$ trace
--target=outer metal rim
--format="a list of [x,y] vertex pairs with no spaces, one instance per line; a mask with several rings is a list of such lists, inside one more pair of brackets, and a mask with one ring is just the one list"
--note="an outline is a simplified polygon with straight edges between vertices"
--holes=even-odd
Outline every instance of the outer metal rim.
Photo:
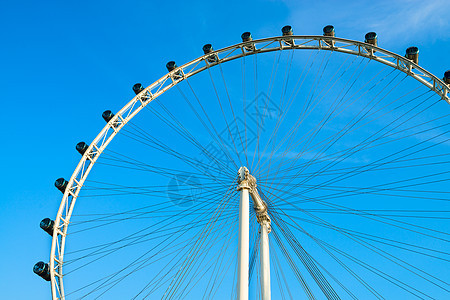
[[[292,49],[327,50],[360,56],[377,61],[407,74],[435,92],[444,100],[450,103],[449,93],[450,89],[442,80],[405,57],[372,45],[357,41],[334,37],[314,36],[283,36],[261,39],[237,44],[206,54],[183,65],[168,73],[147,87],[124,106],[107,124],[95,138],[81,159],[71,177],[68,184],[55,219],[50,258],[50,267],[52,299],[65,299],[63,283],[63,263],[66,235],[71,216],[76,200],[85,180],[99,156],[123,126],[148,104],[168,90],[183,80],[218,64],[237,59],[247,55]],[[212,63],[207,60],[212,57],[217,58]]]

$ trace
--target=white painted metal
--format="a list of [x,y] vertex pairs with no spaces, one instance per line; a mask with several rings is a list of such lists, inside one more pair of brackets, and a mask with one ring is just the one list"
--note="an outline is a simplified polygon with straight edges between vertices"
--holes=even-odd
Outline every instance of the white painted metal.
[[269,229],[270,225],[266,222],[262,222],[260,226],[260,259],[261,281],[261,290],[262,300],[271,300],[270,276],[270,266],[269,243],[269,235],[268,237]]
[[[248,279],[249,275],[248,271],[249,261],[249,189],[250,189],[245,179],[241,180],[238,180],[239,182],[238,190],[240,190],[239,218],[239,233],[238,256],[238,271],[237,294],[239,300],[248,300]],[[239,179],[242,179],[241,175],[244,171],[242,166],[239,171]]]
[[[53,236],[49,263],[50,267],[52,295],[52,299],[64,299],[63,274],[62,268],[67,230],[77,197],[83,184],[99,156],[124,125],[128,122],[148,104],[181,81],[196,74],[216,65],[240,58],[244,56],[289,49],[298,50],[323,50],[340,52],[359,56],[373,60],[394,68],[407,74],[438,94],[441,98],[450,103],[450,87],[439,78],[401,55],[361,42],[334,37],[312,36],[289,36],[289,39],[294,41],[292,47],[283,42],[287,37],[272,37],[238,44],[224,48],[202,56],[183,65],[165,75],[146,88],[129,102],[113,117],[92,142],[75,169],[70,179],[59,208],[55,221],[55,228]],[[207,58],[212,55],[217,55],[218,59],[216,63],[210,63]],[[254,51],[244,50],[247,45],[254,45]],[[177,78],[176,74],[182,73],[181,78]]]

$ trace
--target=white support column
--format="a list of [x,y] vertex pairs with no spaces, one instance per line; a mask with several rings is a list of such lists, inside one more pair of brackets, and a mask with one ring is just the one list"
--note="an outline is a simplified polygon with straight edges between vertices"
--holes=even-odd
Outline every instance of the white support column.
[[267,222],[262,222],[260,228],[261,231],[260,236],[260,261],[261,283],[261,290],[262,300],[271,300],[270,277],[270,266],[269,243],[269,239],[268,235],[269,231],[269,226]]
[[240,186],[240,194],[239,217],[239,233],[238,268],[238,288],[237,286],[238,298],[240,300],[248,300],[248,284],[249,246],[249,187]]

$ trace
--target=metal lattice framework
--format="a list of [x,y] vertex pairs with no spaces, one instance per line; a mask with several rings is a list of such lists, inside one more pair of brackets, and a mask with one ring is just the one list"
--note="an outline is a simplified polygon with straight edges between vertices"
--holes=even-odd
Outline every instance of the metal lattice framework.
[[147,87],[126,104],[107,124],[92,142],[78,164],[69,181],[63,197],[55,220],[49,265],[50,265],[52,299],[65,299],[63,280],[64,253],[67,233],[72,213],[79,193],[87,177],[98,158],[119,131],[138,113],[148,104],[186,78],[193,76],[211,67],[246,56],[255,54],[293,49],[298,50],[319,50],[333,51],[360,56],[386,65],[405,73],[418,81],[440,96],[444,100],[450,104],[449,91],[450,87],[437,77],[405,57],[363,42],[327,36],[281,36],[248,41],[208,53],[181,66],[168,73]]

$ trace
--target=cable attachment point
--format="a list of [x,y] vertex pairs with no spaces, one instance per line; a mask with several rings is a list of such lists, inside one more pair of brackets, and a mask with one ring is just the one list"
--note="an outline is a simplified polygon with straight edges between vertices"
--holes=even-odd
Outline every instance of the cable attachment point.
[[247,168],[243,166],[239,169],[238,174],[238,178],[237,182],[239,183],[237,190],[248,189],[253,202],[253,206],[255,211],[258,223],[262,225],[265,224],[267,227],[269,233],[271,231],[270,226],[271,222],[270,218],[268,214],[268,207],[265,201],[263,201],[259,194],[256,182],[256,177],[252,176]]

